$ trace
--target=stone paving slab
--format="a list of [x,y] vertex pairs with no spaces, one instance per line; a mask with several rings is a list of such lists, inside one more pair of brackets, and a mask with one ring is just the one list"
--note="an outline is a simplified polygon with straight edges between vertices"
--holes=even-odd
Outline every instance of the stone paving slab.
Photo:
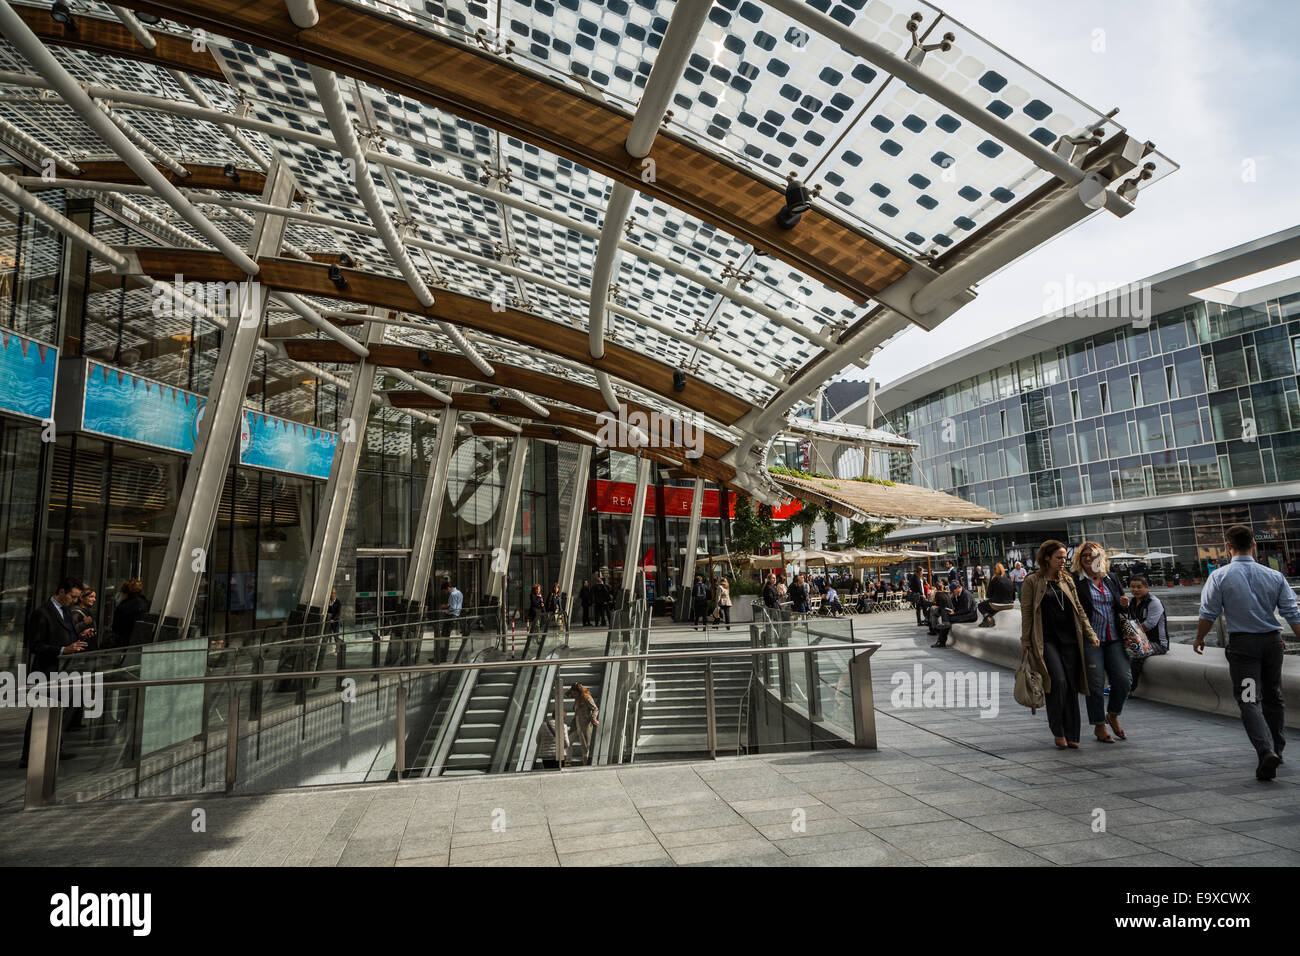
[[[1255,781],[1253,756],[1239,721],[1132,699],[1124,709],[1128,741],[1099,746],[1085,731],[1080,750],[1062,752],[1053,748],[1043,712],[1033,716],[1013,702],[1011,673],[946,649],[932,649],[901,615],[855,620],[857,634],[886,644],[872,661],[881,751],[840,750],[721,758],[715,761],[658,762],[530,775],[425,780],[268,793],[60,806],[28,813],[0,797],[0,865],[470,866],[1156,866],[1294,866],[1300,863],[1300,767],[1283,766],[1272,784]],[[920,665],[926,672],[983,669],[998,677],[995,718],[982,717],[977,709],[894,708],[891,677]],[[207,832],[192,831],[192,810],[206,810]],[[13,774],[5,771],[0,793],[15,793]]]

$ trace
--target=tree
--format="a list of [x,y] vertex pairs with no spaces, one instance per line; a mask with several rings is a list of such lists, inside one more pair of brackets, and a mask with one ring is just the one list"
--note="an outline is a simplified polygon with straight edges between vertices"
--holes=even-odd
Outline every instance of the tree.
[[895,530],[897,525],[890,523],[875,524],[855,521],[850,523],[849,532],[849,539],[852,546],[856,548],[867,548],[883,545],[885,536]]
[[747,496],[737,494],[731,526],[731,547],[738,554],[755,554],[762,547],[768,544],[779,536],[771,507],[760,503],[754,508],[754,502]]

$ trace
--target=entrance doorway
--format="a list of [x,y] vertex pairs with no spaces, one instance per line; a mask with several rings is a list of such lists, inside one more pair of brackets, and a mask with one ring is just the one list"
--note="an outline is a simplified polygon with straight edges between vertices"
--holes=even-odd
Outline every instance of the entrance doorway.
[[397,550],[388,552],[358,552],[356,568],[357,584],[355,600],[355,615],[357,624],[378,623],[382,625],[385,618],[403,608],[404,587],[410,550]]

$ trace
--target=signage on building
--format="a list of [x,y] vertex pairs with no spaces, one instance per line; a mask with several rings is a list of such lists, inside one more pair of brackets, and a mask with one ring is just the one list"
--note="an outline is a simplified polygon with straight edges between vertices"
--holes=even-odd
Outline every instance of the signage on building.
[[[632,514],[636,488],[635,483],[596,480],[588,482],[587,511],[605,514]],[[694,488],[684,487],[664,487],[665,517],[690,518]],[[719,495],[717,490],[706,489],[703,493],[701,512],[702,518],[719,518]],[[649,485],[646,490],[646,516],[658,515],[656,487]],[[734,494],[729,499],[729,516],[734,516]]]
[[[80,429],[86,432],[185,454],[193,454],[207,401],[199,395],[87,359],[85,371]],[[328,478],[338,438],[337,433],[245,409],[241,426],[238,461],[245,466],[324,479]]]
[[57,349],[12,332],[0,330],[0,411],[39,421],[52,418],[58,354]]

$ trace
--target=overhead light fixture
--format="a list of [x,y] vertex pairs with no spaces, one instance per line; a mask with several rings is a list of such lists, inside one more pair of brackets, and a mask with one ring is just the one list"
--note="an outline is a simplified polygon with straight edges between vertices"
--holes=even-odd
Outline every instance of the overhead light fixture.
[[328,272],[328,278],[338,290],[342,290],[348,288],[348,283],[341,269],[337,264],[329,265]]
[[427,366],[431,364],[431,354],[426,350],[420,349],[417,353],[417,358],[420,363]]
[[491,396],[489,399],[490,406],[495,410],[500,410],[502,406],[502,403],[499,397],[495,396]]
[[153,26],[157,26],[162,22],[162,18],[156,14],[133,11],[136,18],[146,25]]
[[50,16],[56,22],[66,27],[76,29],[76,23],[72,11],[68,5],[60,0],[54,0],[51,6]]
[[563,437],[563,433],[562,429],[558,426],[553,426],[552,431],[555,438],[559,439]]
[[223,166],[223,173],[225,177],[236,183],[240,181],[241,177],[235,165],[228,162]]
[[675,369],[673,373],[673,389],[677,392],[682,392],[686,389],[687,381],[687,373],[682,369]]
[[791,173],[785,191],[786,203],[779,212],[777,216],[777,225],[783,229],[792,229],[798,224],[803,214],[811,209],[813,199],[820,194],[821,186],[817,186],[811,191]]
[[339,253],[338,259],[340,265],[346,268],[353,268],[355,265],[355,261],[345,250]]

